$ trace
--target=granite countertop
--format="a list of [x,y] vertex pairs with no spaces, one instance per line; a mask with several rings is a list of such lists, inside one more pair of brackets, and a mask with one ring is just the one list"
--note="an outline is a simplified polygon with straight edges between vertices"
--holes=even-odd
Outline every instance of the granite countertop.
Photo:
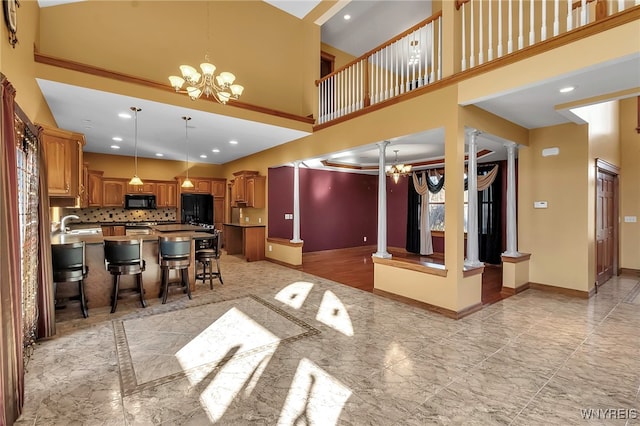
[[[95,234],[66,234],[56,233],[51,235],[51,245],[83,241],[87,244],[103,244],[105,239],[112,240],[130,240],[141,239],[145,242],[157,242],[159,236],[167,236],[163,232],[159,232],[152,230],[150,234],[146,234],[125,236],[110,236],[104,237],[101,233]],[[205,239],[212,238],[213,234],[205,232],[193,232],[196,230],[183,230],[172,233],[171,236],[188,236],[194,239]],[[198,229],[203,229],[199,227],[195,227]]]
[[223,226],[229,226],[245,228],[254,227],[264,227],[267,225],[263,224],[259,224],[245,223],[246,224],[238,223],[223,223]]
[[150,228],[158,232],[171,232],[192,231],[202,231],[204,228],[200,226],[187,224],[161,224],[157,225],[150,226]]

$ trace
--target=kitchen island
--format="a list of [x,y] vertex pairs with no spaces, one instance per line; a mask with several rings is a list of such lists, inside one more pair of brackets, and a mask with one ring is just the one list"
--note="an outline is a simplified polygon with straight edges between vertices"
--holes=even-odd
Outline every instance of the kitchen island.
[[[51,236],[51,245],[82,241],[85,242],[86,263],[89,268],[89,272],[85,282],[85,292],[89,308],[89,315],[91,315],[91,308],[110,306],[113,277],[106,269],[104,254],[104,240],[142,240],[142,257],[146,264],[146,268],[143,274],[143,286],[145,290],[145,298],[149,300],[159,297],[161,288],[161,271],[158,255],[158,237],[167,234],[152,228],[149,234],[124,236],[104,236],[100,233],[92,234],[66,234],[56,233]],[[200,227],[196,229],[185,229],[170,233],[174,236],[189,236],[192,240],[192,246],[191,267],[189,273],[189,280],[192,293],[196,291],[195,280],[195,264],[194,257],[196,240],[212,238],[212,234],[198,231]],[[58,285],[58,297],[62,298],[77,293],[77,286],[69,284]],[[121,276],[121,289],[135,287],[135,276]],[[170,278],[172,280],[177,279],[177,271],[172,271]],[[138,300],[132,297],[131,301]],[[207,284],[206,289],[210,289]]]

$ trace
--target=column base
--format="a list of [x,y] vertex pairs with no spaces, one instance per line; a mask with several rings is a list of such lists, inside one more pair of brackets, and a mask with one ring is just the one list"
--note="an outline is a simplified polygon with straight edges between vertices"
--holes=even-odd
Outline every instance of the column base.
[[294,239],[296,238],[292,239],[291,238],[290,243],[298,244],[296,243],[303,243],[303,240],[299,239]]
[[479,261],[473,261],[466,259],[465,258],[464,265],[464,266],[470,268],[474,268],[483,267],[484,265],[484,263]]
[[389,259],[393,257],[392,256],[390,253],[386,252],[377,252],[372,255],[373,256],[379,258]]

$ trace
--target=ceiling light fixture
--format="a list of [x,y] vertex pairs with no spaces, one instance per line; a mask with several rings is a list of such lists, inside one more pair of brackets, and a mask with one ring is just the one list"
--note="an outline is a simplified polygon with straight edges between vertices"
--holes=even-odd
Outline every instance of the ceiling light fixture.
[[213,151],[211,152],[218,153],[220,152],[220,150],[216,148],[211,150]]
[[400,176],[409,174],[411,172],[412,166],[410,165],[398,164],[398,150],[394,150],[395,155],[395,159],[394,163],[387,171],[387,175],[393,177],[394,183],[398,183],[399,178]]
[[138,186],[143,185],[142,180],[138,177],[137,156],[137,140],[138,126],[137,113],[142,110],[137,107],[130,107],[131,110],[134,111],[135,121],[134,147],[134,154],[135,174],[129,182],[130,185]]
[[568,87],[561,88],[559,91],[561,92],[559,93],[568,93],[574,90],[576,88],[572,86],[568,86]]
[[345,19],[343,20],[350,20],[351,18],[352,17],[348,14],[345,14],[343,18]]
[[[172,87],[179,93],[186,93],[193,100],[200,98],[203,94],[207,97],[211,96],[217,101],[222,104],[226,104],[230,99],[238,99],[243,93],[244,87],[238,84],[234,84],[235,78],[234,74],[227,72],[222,72],[215,77],[216,66],[210,63],[208,53],[205,56],[205,62],[200,64],[201,75],[194,67],[187,65],[180,65],[180,70],[183,77],[175,76],[170,76],[169,79]],[[209,43],[209,2],[207,2],[207,46]],[[185,82],[187,86],[185,91],[181,90]]]
[[188,144],[188,122],[192,118],[184,115],[182,118],[185,122],[185,134],[186,156],[186,178],[183,182],[181,186],[183,188],[191,188],[195,187],[189,178],[189,157],[188,153],[189,149]]
[[234,140],[230,140],[229,143],[233,145],[237,145],[238,143],[238,141]]
[[123,140],[121,137],[112,137],[113,142],[114,141],[118,141],[119,142]]
[[113,149],[120,149],[120,146],[116,145],[111,145],[110,148]]

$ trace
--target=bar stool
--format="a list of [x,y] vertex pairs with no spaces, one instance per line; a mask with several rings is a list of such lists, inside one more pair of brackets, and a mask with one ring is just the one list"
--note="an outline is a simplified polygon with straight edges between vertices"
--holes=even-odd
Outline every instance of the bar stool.
[[[191,256],[191,237],[183,236],[172,236],[160,236],[158,241],[159,245],[159,261],[161,268],[161,290],[162,304],[166,303],[169,287],[173,285],[177,285],[183,288],[189,299],[193,299],[192,298],[189,282],[189,271]],[[170,281],[169,276],[171,270],[180,270],[180,281]]]
[[[125,291],[138,293],[142,307],[146,308],[147,304],[144,295],[142,272],[145,271],[146,264],[142,257],[142,240],[104,240],[104,248],[106,268],[113,276],[112,304],[111,313],[116,312],[117,302],[121,291]],[[120,279],[121,275],[135,275],[136,279],[136,288],[119,289]]]
[[[208,240],[209,244],[207,247],[196,250],[195,256],[196,264],[196,280],[202,280],[203,284],[207,278],[210,284],[210,288],[213,289],[213,279],[217,277],[222,285],[223,283],[219,261],[221,253],[222,238],[219,230],[214,230],[214,237]],[[213,271],[213,264],[214,260],[216,264],[216,272]],[[198,272],[198,267],[202,266],[202,272]]]
[[[53,279],[55,288],[54,294],[57,292],[57,283],[78,282],[78,295],[68,298],[72,300],[79,300],[82,314],[84,318],[88,318],[88,311],[84,288],[84,280],[87,276],[89,268],[85,263],[85,242],[77,242],[62,244],[55,244],[51,246],[52,252]],[[57,296],[55,302],[57,305]]]

